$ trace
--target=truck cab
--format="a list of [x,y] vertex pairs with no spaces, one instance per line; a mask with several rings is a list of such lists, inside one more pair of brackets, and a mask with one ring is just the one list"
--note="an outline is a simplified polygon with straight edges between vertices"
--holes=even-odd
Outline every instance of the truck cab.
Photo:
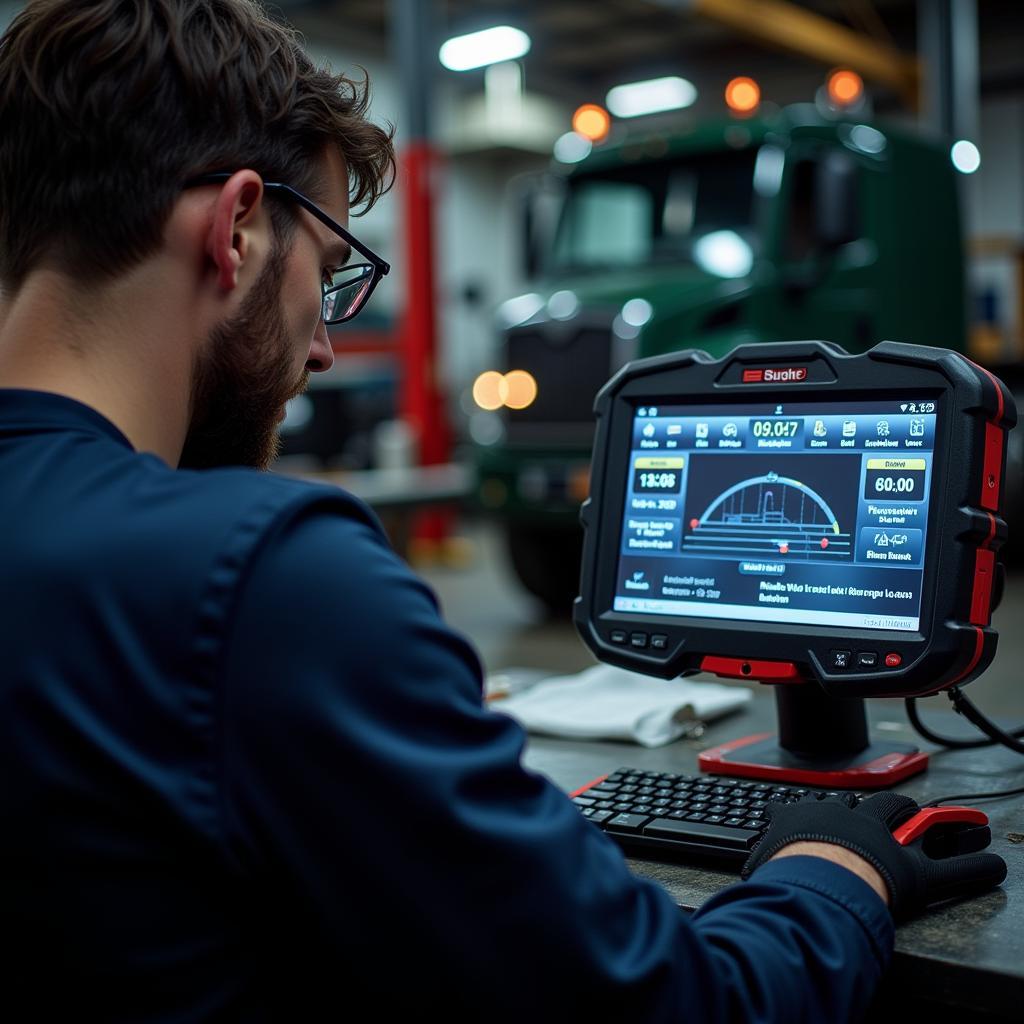
[[536,398],[523,408],[503,408],[496,442],[476,447],[480,506],[502,519],[514,568],[524,585],[554,611],[567,612],[577,589],[580,546],[578,506],[586,495],[595,394],[625,361],[693,347],[719,357],[740,343],[825,338],[858,353],[887,338],[964,350],[966,342],[964,262],[955,172],[945,147],[903,129],[826,115],[809,103],[743,122],[732,119],[605,145],[574,166],[561,182],[556,231],[543,243],[531,291],[506,302],[498,309],[502,372],[525,370],[536,382]]

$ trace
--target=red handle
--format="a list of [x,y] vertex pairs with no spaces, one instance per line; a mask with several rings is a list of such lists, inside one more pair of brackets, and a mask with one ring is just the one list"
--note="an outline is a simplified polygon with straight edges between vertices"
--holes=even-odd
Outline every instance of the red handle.
[[908,845],[920,837],[935,825],[948,824],[988,825],[987,815],[977,809],[959,806],[924,808],[893,832],[896,841],[901,845]]

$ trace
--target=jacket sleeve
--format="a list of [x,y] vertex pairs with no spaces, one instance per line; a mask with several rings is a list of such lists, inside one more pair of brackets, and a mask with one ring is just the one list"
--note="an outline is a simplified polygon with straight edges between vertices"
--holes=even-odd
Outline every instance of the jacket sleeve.
[[442,622],[432,593],[397,558],[371,523],[314,511],[268,537],[245,580],[228,627],[220,773],[226,849],[248,877],[290,909],[296,940],[314,944],[322,961],[345,966],[339,1001],[358,991],[374,1000],[383,1016],[442,1008],[448,1019],[533,1020],[680,1021],[836,1021],[859,1017],[892,951],[892,924],[884,905],[866,884],[845,869],[811,857],[773,862],[687,918],[660,887],[632,875],[617,847],[585,819],[557,787],[519,763],[526,737],[516,723],[482,705],[480,665],[470,645]]

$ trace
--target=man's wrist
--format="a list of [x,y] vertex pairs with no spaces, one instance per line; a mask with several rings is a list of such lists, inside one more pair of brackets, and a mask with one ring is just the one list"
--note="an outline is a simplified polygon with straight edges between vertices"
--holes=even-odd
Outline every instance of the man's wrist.
[[890,902],[890,895],[880,873],[864,858],[842,846],[830,843],[815,841],[796,841],[784,847],[770,859],[772,860],[789,856],[814,856],[831,861],[851,871],[868,884],[888,906]]

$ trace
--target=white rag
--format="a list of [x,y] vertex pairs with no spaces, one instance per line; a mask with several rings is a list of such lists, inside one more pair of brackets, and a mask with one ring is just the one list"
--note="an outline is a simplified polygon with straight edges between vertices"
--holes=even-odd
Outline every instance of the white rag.
[[579,739],[610,739],[634,741],[646,747],[655,747],[671,742],[690,730],[694,722],[706,722],[744,705],[753,696],[749,689],[708,682],[694,682],[685,679],[662,680],[608,665],[598,664],[575,675],[551,677],[491,704],[492,709],[507,713],[520,722],[529,732]]

